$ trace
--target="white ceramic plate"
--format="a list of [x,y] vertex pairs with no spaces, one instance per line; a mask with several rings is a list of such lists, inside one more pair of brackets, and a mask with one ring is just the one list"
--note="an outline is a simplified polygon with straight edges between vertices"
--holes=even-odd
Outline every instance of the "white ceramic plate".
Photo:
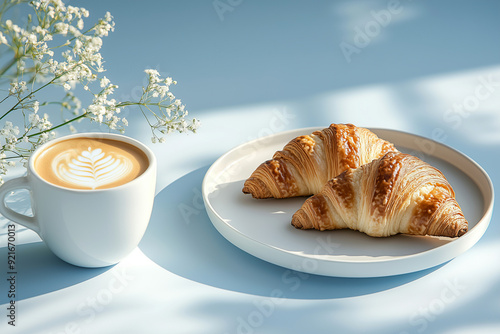
[[378,136],[393,143],[401,151],[415,155],[441,170],[454,188],[457,199],[469,223],[469,231],[458,239],[399,235],[386,238],[372,238],[360,232],[349,230],[321,231],[296,229],[290,224],[292,216],[307,198],[275,199],[258,200],[242,193],[243,183],[260,163],[271,158],[275,151],[280,150],[292,139],[300,135],[309,134],[320,128],[306,128],[276,134],[243,144],[221,156],[208,170],[203,181],[202,191],[207,213],[216,229],[229,241],[246,252],[269,262],[291,269],[315,274],[342,277],[372,277],[396,275],[422,270],[447,262],[472,247],[485,232],[491,218],[493,206],[493,185],[486,172],[475,162],[463,154],[443,144],[418,136],[394,130],[380,129],[371,129]]

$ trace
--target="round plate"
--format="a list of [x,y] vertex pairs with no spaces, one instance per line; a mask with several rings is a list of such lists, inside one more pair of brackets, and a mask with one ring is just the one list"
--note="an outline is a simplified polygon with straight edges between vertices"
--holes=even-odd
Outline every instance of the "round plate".
[[314,274],[342,277],[375,277],[402,274],[430,268],[450,260],[472,247],[485,232],[491,218],[493,206],[493,185],[487,173],[475,162],[463,154],[445,145],[416,135],[388,129],[370,129],[381,138],[393,143],[400,151],[415,155],[441,170],[453,187],[458,201],[469,224],[469,231],[459,238],[399,235],[383,238],[374,238],[360,232],[351,230],[318,231],[314,230],[298,230],[291,225],[291,217],[301,206],[307,197],[284,199],[253,199],[250,195],[242,193],[243,183],[262,162],[271,158],[275,151],[280,150],[294,137],[311,133],[322,128],[305,128],[276,134],[242,144],[223,155],[208,170],[203,181],[202,193],[208,215],[216,229],[229,241],[243,250],[266,261],[291,269]]

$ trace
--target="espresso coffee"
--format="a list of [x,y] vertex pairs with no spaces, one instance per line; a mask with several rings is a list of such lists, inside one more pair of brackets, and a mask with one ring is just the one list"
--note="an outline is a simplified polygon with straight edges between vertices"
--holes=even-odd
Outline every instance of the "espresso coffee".
[[113,188],[127,183],[138,177],[148,168],[149,160],[145,153],[133,145],[118,140],[84,137],[62,140],[47,147],[35,157],[34,164],[35,171],[45,180],[58,186],[76,189],[86,189],[91,190]]

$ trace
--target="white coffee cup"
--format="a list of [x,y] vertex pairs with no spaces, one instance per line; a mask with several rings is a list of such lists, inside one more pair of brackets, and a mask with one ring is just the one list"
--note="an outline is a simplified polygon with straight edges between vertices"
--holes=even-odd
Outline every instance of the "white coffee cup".
[[[148,147],[134,139],[122,135],[99,133],[81,133],[56,139],[44,144],[35,150],[29,159],[27,175],[7,181],[0,188],[0,213],[7,218],[36,232],[54,254],[63,260],[74,265],[85,267],[103,267],[117,263],[134,249],[138,245],[144,234],[149,222],[154,201],[157,167],[156,157]],[[88,190],[74,189],[53,184],[42,178],[36,170],[34,162],[39,155],[59,141],[83,137],[88,138],[108,139],[130,144],[144,153],[148,161],[145,171],[130,182],[107,189]],[[6,195],[17,189],[29,189],[33,216],[24,215],[14,211],[5,204]]]

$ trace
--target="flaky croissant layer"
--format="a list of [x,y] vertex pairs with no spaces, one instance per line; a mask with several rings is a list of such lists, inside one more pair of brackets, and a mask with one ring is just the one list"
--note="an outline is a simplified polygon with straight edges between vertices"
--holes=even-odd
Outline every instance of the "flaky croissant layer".
[[453,237],[459,237],[467,232],[468,224],[456,200],[454,191],[442,173],[437,169],[413,156],[397,152],[389,152],[382,157],[360,167],[348,170],[327,182],[320,193],[307,199],[303,205],[292,217],[292,225],[300,229],[330,230],[347,228],[360,231],[375,237],[384,237],[401,233],[415,235],[427,235]]
[[243,192],[251,194],[255,198],[285,198],[299,196],[306,196],[318,193],[327,181],[350,168],[356,168],[382,156],[389,151],[397,152],[396,148],[390,143],[379,138],[373,133],[367,129],[357,127],[351,124],[331,124],[328,128],[295,138],[288,143],[282,150],[275,153],[272,159],[261,164],[244,183]]

